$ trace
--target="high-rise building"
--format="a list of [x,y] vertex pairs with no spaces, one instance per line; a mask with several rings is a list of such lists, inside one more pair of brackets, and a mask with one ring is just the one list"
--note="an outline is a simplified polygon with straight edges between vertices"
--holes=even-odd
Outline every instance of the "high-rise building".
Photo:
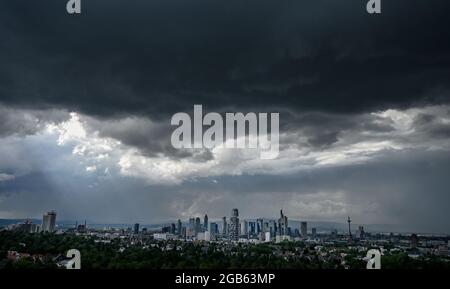
[[232,210],[232,216],[230,219],[230,233],[229,231],[230,240],[237,241],[239,238],[239,215],[237,207]]
[[278,235],[282,236],[283,235],[287,235],[288,222],[288,218],[283,213],[281,209],[280,212],[280,219],[279,217],[278,222],[277,231]]
[[248,233],[248,222],[246,220],[242,220],[240,224],[240,235],[247,235]]
[[257,219],[256,222],[257,226],[256,224],[256,233],[258,234],[262,232],[264,233],[263,228],[263,219]]
[[51,211],[43,215],[42,228],[42,232],[53,232],[55,231],[56,217],[56,213],[55,211]]
[[199,217],[196,217],[195,222],[195,234],[193,235],[197,236],[198,233],[201,232],[201,221]]
[[265,235],[264,241],[266,242],[270,242],[271,240],[271,236],[270,232],[266,232]]
[[217,235],[219,232],[218,228],[218,224],[214,222],[211,222],[209,225],[210,229],[209,227],[209,231],[212,233],[210,234],[214,234]]
[[266,232],[270,232],[272,235],[276,230],[276,223],[273,223],[269,221],[270,222],[265,221],[267,222],[263,222],[263,227],[262,225],[263,230],[261,230],[265,233]]
[[135,223],[134,226],[134,234],[139,234],[139,223]]
[[253,235],[256,233],[256,223],[252,221],[248,223],[248,226],[249,232],[252,236]]
[[218,226],[218,224],[214,222],[211,222],[209,226],[210,228],[209,227],[210,236],[212,240],[216,238],[219,233]]
[[177,226],[177,233],[178,235],[182,235],[182,223],[180,219],[178,219]]
[[189,222],[186,234],[187,237],[192,237],[196,235],[195,232],[195,218],[191,218],[190,217]]
[[228,234],[228,226],[227,221],[225,215],[223,218],[223,231],[222,233],[225,238]]
[[312,228],[312,237],[315,238],[317,234],[317,229],[316,228]]
[[11,230],[18,232],[31,233],[35,233],[36,231],[36,225],[34,224],[32,224],[31,220],[28,219],[22,223],[12,225]]
[[208,231],[208,217],[206,213],[204,217],[204,222],[203,227],[205,231]]
[[306,237],[307,235],[307,222],[303,222],[305,221],[301,222],[301,233],[302,237]]
[[364,239],[365,232],[364,231],[364,227],[362,226],[360,226],[358,227],[357,238],[362,239]]
[[173,224],[172,222],[171,227],[170,233],[175,234],[176,232],[176,226],[174,222]]

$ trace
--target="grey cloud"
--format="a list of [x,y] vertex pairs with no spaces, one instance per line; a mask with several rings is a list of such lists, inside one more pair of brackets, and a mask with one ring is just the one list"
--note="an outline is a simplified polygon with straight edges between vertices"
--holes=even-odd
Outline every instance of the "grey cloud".
[[0,173],[0,182],[4,182],[14,180],[15,178],[15,176],[10,174]]
[[68,113],[64,111],[51,109],[45,110],[31,110],[6,107],[0,105],[0,137],[4,137],[12,135],[21,136],[32,135],[43,129],[49,123],[58,123],[65,120],[69,117]]
[[[443,122],[439,116],[427,113],[422,113],[417,116],[414,120],[414,127],[419,131],[433,139],[446,139],[450,138],[450,122]],[[450,110],[447,109],[446,115],[442,116],[448,118],[446,119],[450,119]]]

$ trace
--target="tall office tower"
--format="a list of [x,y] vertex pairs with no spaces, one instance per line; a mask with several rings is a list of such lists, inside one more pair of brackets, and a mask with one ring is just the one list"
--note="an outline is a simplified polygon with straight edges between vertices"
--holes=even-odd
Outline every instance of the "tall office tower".
[[280,210],[280,218],[278,220],[278,224],[275,224],[274,229],[276,235],[280,235],[281,236],[286,234],[286,232],[284,230],[284,223],[285,219],[282,210]]
[[182,223],[180,219],[178,219],[177,226],[177,234],[181,236],[182,234]]
[[55,211],[51,211],[43,215],[42,227],[42,231],[45,232],[54,232],[55,230],[56,217],[56,213]]
[[223,218],[223,235],[225,238],[228,234],[228,227],[225,215]]
[[269,222],[264,222],[263,225],[263,233],[270,232],[271,234],[272,235],[274,231],[276,226],[275,221],[272,225],[274,226],[271,226],[270,220]]
[[134,234],[139,234],[139,223],[135,223],[134,226]]
[[240,235],[247,235],[249,231],[248,228],[248,221],[244,220],[242,220],[240,224]]
[[204,217],[204,222],[203,226],[205,231],[208,231],[208,217],[206,213]]
[[248,223],[249,229],[249,233],[253,235],[256,233],[255,222],[250,222]]
[[215,222],[211,222],[210,224],[209,222],[209,230],[211,234],[212,235],[217,233],[216,230],[217,224]]
[[287,216],[284,215],[281,209],[280,211],[280,217],[278,220],[278,235],[287,235],[288,221]]
[[248,221],[244,220],[242,220],[239,225],[239,234],[240,236],[244,235],[248,235]]
[[235,207],[232,211],[232,216],[230,219],[230,233],[229,231],[230,240],[232,240],[237,241],[239,238],[239,218],[238,209],[236,208]]
[[201,232],[202,232],[202,228],[201,221],[199,217],[196,217],[195,222],[195,235],[196,237],[198,233]]
[[262,232],[263,232],[263,219],[257,219],[256,222],[256,233],[258,234]]
[[187,231],[187,237],[191,237],[195,235],[195,218],[190,218],[189,221],[189,223]]
[[175,223],[172,223],[171,226],[171,230],[170,230],[172,234],[175,234],[176,232],[176,227]]
[[209,233],[210,231],[210,236],[212,240],[215,239],[219,232],[218,229],[218,224],[214,222],[211,222],[210,224]]
[[302,237],[306,237],[307,235],[307,222],[301,222],[301,233]]
[[316,228],[312,228],[312,235],[313,239],[315,236],[316,238],[317,232]]

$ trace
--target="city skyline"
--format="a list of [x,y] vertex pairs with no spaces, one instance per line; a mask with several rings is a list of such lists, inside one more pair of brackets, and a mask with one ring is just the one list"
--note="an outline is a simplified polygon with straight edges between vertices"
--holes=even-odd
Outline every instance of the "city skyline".
[[[201,225],[206,212],[210,220],[230,215],[231,208],[239,208],[239,218],[279,216],[280,208],[290,218],[320,222],[352,219],[357,224],[385,224],[414,232],[450,233],[450,80],[450,58],[449,1],[400,0],[383,2],[383,14],[367,14],[366,1],[303,1],[234,1],[216,0],[126,1],[112,0],[84,1],[82,15],[69,15],[59,1],[22,0],[0,2],[0,35],[4,36],[0,49],[0,219],[39,217],[50,210],[55,210],[60,220],[91,220],[102,223],[126,223],[159,222],[171,219],[198,217]],[[197,104],[203,115],[220,115],[224,121],[227,113],[250,113],[254,116],[277,114],[279,122],[279,149],[275,159],[260,159],[258,149],[225,149],[219,146],[179,149],[172,145],[172,117],[179,112],[193,116]],[[236,219],[227,219],[236,231]]]
[[[230,220],[233,216],[236,207],[229,216],[210,218],[205,213],[203,222],[199,216],[193,216],[186,219],[175,218],[160,222],[139,221],[130,223],[124,222],[117,222],[113,223],[103,222],[97,222],[90,220],[84,219],[84,224],[78,223],[78,219],[72,220],[56,220],[56,210],[45,212],[41,221],[37,218],[11,219],[0,219],[0,221],[16,221],[16,223],[4,224],[2,226],[30,225],[37,226],[38,230],[54,232],[59,228],[66,229],[72,227],[77,228],[81,226],[86,230],[90,225],[94,228],[98,228],[98,226],[107,226],[113,228],[127,228],[135,232],[139,232],[140,228],[155,230],[167,228],[172,231],[177,230],[179,233],[181,229],[189,229],[190,225],[195,232],[206,231],[210,231],[210,225],[216,226],[221,235],[230,235]],[[326,233],[339,232],[352,236],[351,230],[360,231],[365,227],[367,232],[384,233],[415,234],[420,234],[441,236],[450,235],[450,232],[435,232],[429,231],[423,232],[386,224],[356,223],[350,224],[350,218],[348,215],[346,220],[322,221],[317,221],[306,219],[289,218],[280,210],[280,217],[273,216],[265,217],[250,216],[243,218],[238,218],[237,231],[241,231],[242,227],[245,223],[246,228],[250,228],[252,222],[254,226],[258,227],[260,221],[268,222],[268,224],[277,224],[284,227],[280,231],[282,235],[289,229],[296,230],[302,235],[305,235],[307,231],[314,235],[318,232]],[[52,220],[52,225],[49,225],[48,215],[53,215]],[[30,231],[36,231],[35,227]],[[0,230],[2,225],[0,222]]]

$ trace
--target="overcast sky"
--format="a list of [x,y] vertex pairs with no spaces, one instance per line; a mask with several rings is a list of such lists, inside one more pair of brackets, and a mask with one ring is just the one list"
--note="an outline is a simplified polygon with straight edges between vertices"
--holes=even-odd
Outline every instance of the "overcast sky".
[[[65,13],[65,1],[45,0],[0,1],[0,218],[41,217],[43,212],[55,209],[59,219],[149,223],[208,214],[211,219],[229,215],[235,206],[243,217],[277,217],[281,208],[291,219],[344,222],[349,214],[357,224],[392,224],[420,232],[450,232],[450,2],[443,0],[421,1],[417,0],[383,1],[382,15],[367,15],[364,0],[265,1],[155,0],[145,1],[94,0],[82,1],[82,14],[75,16]],[[202,104],[204,112],[280,112],[280,156],[274,160],[259,160],[248,150],[175,150],[170,143],[172,114],[178,112],[192,113],[194,104]]]

